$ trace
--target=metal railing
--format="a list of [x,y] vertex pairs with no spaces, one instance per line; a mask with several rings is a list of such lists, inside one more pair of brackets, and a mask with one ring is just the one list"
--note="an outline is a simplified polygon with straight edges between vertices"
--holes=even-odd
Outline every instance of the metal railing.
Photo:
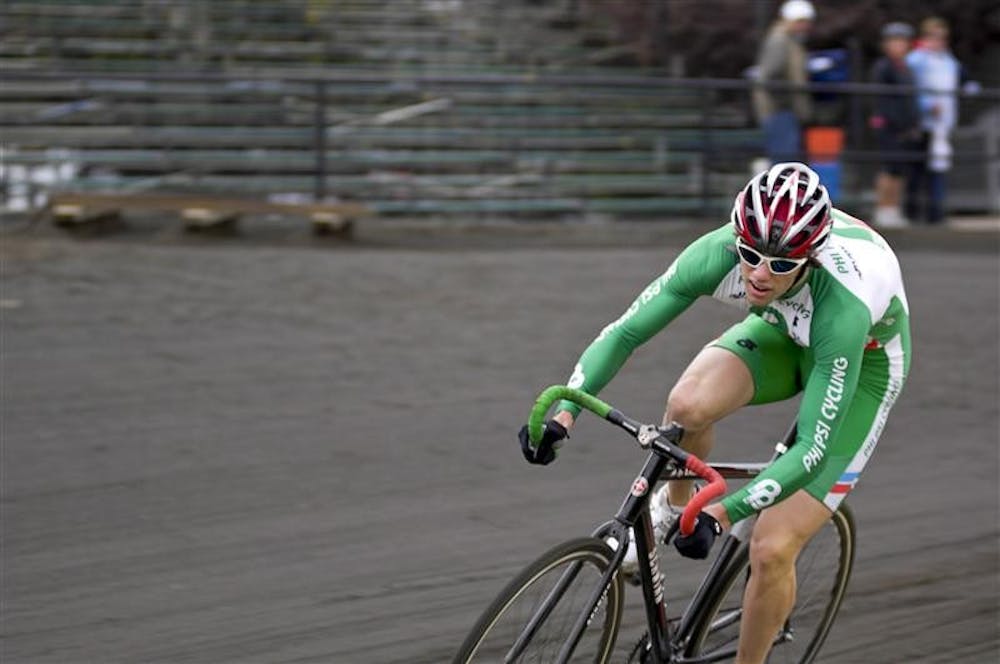
[[[1000,212],[1000,155],[998,151],[1000,89],[982,89],[973,94],[965,91],[949,92],[865,83],[816,83],[801,85],[779,82],[761,83],[743,79],[675,78],[625,74],[577,75],[569,74],[396,74],[377,71],[337,70],[321,76],[260,76],[249,73],[96,73],[5,70],[6,81],[71,81],[79,88],[80,103],[99,95],[107,103],[115,102],[116,92],[148,89],[152,95],[159,84],[188,83],[208,85],[206,97],[236,93],[274,97],[289,93],[312,101],[314,166],[313,198],[319,202],[327,197],[330,89],[344,84],[375,84],[396,85],[419,96],[446,96],[449,89],[459,90],[464,86],[491,87],[515,86],[540,90],[616,88],[647,93],[683,91],[696,94],[700,111],[700,186],[704,212],[710,212],[712,167],[721,161],[760,155],[763,146],[751,145],[717,147],[720,131],[713,121],[720,102],[746,109],[747,125],[751,125],[750,96],[755,88],[833,96],[841,104],[847,139],[845,149],[836,157],[841,163],[866,173],[884,158],[921,160],[923,153],[885,154],[872,146],[864,122],[868,102],[877,97],[931,93],[955,95],[964,108],[963,116],[969,116],[968,108],[993,109],[992,118],[982,119],[983,143],[973,150],[959,148],[952,154],[953,161],[978,172],[986,207],[993,212]],[[27,118],[6,130],[3,143],[17,144],[17,127],[45,124],[44,117],[35,122]]]

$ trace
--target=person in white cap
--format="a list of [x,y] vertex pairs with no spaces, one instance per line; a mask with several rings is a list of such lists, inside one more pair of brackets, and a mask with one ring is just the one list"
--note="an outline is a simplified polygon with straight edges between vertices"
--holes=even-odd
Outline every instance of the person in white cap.
[[[761,83],[784,82],[802,85],[808,83],[807,55],[803,44],[808,35],[816,15],[813,5],[807,0],[787,0],[780,8],[780,19],[772,25],[758,53],[757,78]],[[795,92],[779,90],[769,90],[763,85],[754,89],[754,105],[757,117],[764,131],[767,157],[771,163],[800,160],[802,151],[801,138],[802,124],[810,119],[813,112],[809,92]]]

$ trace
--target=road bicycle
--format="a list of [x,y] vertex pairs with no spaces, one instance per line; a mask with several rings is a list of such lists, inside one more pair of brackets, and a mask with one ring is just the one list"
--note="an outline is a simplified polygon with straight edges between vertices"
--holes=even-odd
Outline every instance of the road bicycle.
[[[621,566],[632,530],[639,561],[637,585],[641,588],[647,631],[624,656],[626,661],[644,664],[706,664],[734,659],[742,614],[743,592],[750,575],[749,542],[755,518],[742,520],[722,538],[712,563],[685,610],[671,617],[664,597],[667,580],[662,572],[648,502],[656,482],[665,479],[697,479],[704,483],[661,541],[668,544],[678,531],[689,534],[702,507],[726,492],[726,478],[752,479],[793,444],[796,432],[793,426],[767,463],[706,463],[679,448],[683,427],[643,424],[593,396],[566,386],[552,386],[541,393],[528,418],[531,440],[540,441],[545,414],[558,399],[569,400],[622,428],[650,453],[614,518],[597,528],[591,536],[572,539],[553,547],[524,568],[499,594],[478,619],[453,661],[457,664],[476,662],[610,662],[622,622],[625,582]],[[805,664],[814,660],[832,625],[842,601],[853,563],[856,528],[849,508],[843,502],[824,527],[809,542],[796,560],[797,588],[795,606],[773,642],[768,662],[779,664]]]

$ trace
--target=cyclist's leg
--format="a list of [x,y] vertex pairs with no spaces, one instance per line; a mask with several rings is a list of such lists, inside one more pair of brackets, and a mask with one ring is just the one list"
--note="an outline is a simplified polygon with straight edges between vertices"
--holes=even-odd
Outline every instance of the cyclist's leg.
[[831,510],[804,489],[798,491],[782,502],[762,512],[754,528],[750,546],[751,572],[745,592],[738,654],[734,664],[759,664],[767,656],[775,636],[794,605],[796,585],[795,561],[802,548],[823,526],[831,515]]
[[834,440],[830,441],[825,462],[815,479],[787,499],[762,512],[754,529],[751,541],[751,574],[746,590],[737,664],[757,664],[763,661],[776,634],[793,607],[795,595],[795,562],[802,548],[823,525],[857,481],[875,448],[891,409],[904,383],[907,366],[901,341],[889,349],[881,348],[866,352],[857,390]]
[[[787,361],[798,353],[794,344],[788,337],[755,315],[751,315],[702,349],[683,373],[669,395],[663,424],[676,421],[686,428],[681,446],[703,459],[710,452],[714,438],[713,424],[741,407],[751,403],[766,403],[791,397],[800,390],[796,361]],[[679,506],[687,503],[691,490],[691,481],[669,482],[668,493],[671,504]]]
[[[678,422],[685,430],[681,445],[687,450],[703,459],[711,450],[714,440],[714,423],[748,403],[753,395],[753,381],[747,366],[735,355],[724,349],[710,345],[702,349],[683,373],[669,395],[663,423]],[[668,483],[668,494],[670,503],[676,506],[686,505],[692,492],[692,481],[673,481]]]

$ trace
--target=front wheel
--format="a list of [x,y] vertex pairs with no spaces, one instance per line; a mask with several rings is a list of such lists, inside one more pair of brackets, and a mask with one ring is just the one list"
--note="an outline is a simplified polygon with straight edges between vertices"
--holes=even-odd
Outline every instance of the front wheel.
[[[603,575],[611,564],[614,554],[607,544],[597,538],[580,538],[565,542],[551,549],[530,564],[506,586],[480,617],[453,660],[454,664],[474,662],[556,662],[561,652],[566,653],[566,644],[574,624],[588,608],[589,600],[598,589]],[[621,621],[624,588],[620,574],[615,574],[603,592],[601,600],[588,617],[586,629],[572,651],[573,661],[608,662]]]
[[[855,544],[855,529],[853,517],[847,505],[843,504],[827,523],[804,547],[796,562],[796,601],[791,613],[777,636],[767,661],[771,664],[808,664],[815,659],[832,625],[844,595],[853,563]],[[743,547],[741,557],[731,565],[727,574],[721,579],[716,593],[708,597],[705,613],[693,632],[686,655],[693,660],[703,662],[732,661],[738,640],[742,614],[742,603],[746,584],[752,572],[749,566],[747,547]]]

